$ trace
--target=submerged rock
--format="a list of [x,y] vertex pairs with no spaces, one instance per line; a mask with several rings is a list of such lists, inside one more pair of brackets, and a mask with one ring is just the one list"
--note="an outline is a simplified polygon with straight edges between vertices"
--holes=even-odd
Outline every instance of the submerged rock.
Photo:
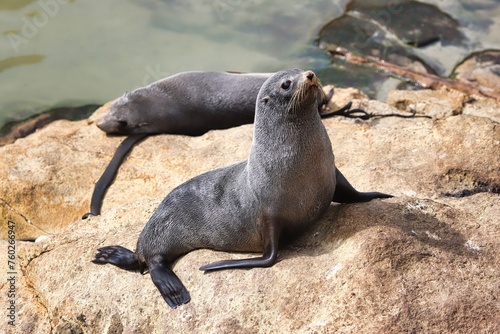
[[460,31],[458,21],[446,13],[442,12],[439,8],[433,5],[411,0],[401,0],[397,1],[391,0],[382,1],[364,0],[354,0],[347,7],[348,12],[356,12],[366,20],[374,21],[379,25],[383,26],[397,36],[403,43],[417,47],[421,47],[438,42],[445,46],[450,44],[454,45],[461,44],[465,38]]
[[354,16],[348,12],[343,16],[334,20],[329,23],[322,28],[319,34],[319,41],[320,45],[326,44],[331,45],[340,46],[357,53],[367,56],[375,57],[397,65],[410,67],[416,71],[425,72],[434,72],[414,51],[412,47],[406,46],[398,40],[397,36],[390,32],[386,31],[373,22],[360,17]]
[[[385,1],[363,0],[355,0],[350,2],[343,16],[334,19],[322,27],[317,38],[318,45],[330,54],[334,70],[330,69],[324,70],[321,75],[329,77],[333,82],[348,86],[362,87],[371,97],[384,101],[387,97],[387,91],[394,89],[418,89],[429,86],[428,80],[424,80],[416,74],[428,74],[443,77],[449,76],[454,66],[461,56],[475,48],[460,30],[459,22],[433,5],[411,0],[389,0]],[[335,73],[350,73],[347,79],[335,79]],[[375,70],[368,68],[371,62],[378,63]],[[343,80],[352,82],[347,84]],[[346,56],[347,53],[353,57]]]
[[318,41],[320,45],[324,44],[338,46],[364,56],[370,56],[420,72],[444,74],[445,70],[441,65],[424,54],[417,48],[438,42],[445,46],[450,44],[457,45],[463,43],[464,37],[458,29],[459,25],[457,21],[434,6],[416,1],[384,1],[358,0],[350,3],[344,15],[331,21],[320,30]]

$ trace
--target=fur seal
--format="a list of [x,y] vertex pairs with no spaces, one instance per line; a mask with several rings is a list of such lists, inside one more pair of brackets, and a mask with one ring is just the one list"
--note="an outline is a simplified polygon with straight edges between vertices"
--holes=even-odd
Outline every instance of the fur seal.
[[[255,101],[262,84],[274,73],[238,73],[190,71],[176,74],[125,94],[111,105],[109,112],[98,121],[97,126],[106,133],[115,135],[152,134],[164,133],[197,136],[214,129],[224,129],[254,122]],[[321,102],[317,110],[322,111],[322,106],[328,103],[333,93],[326,94],[321,89],[317,94]]]
[[245,259],[221,261],[202,266],[200,270],[209,271],[233,268],[269,267],[276,262],[280,237],[284,233],[299,231],[317,221],[325,212],[333,200],[340,202],[367,201],[373,198],[385,198],[393,196],[380,193],[361,193],[356,191],[335,167],[331,144],[318,112],[317,92],[320,88],[314,72],[295,69],[278,72],[268,79],[261,88],[257,97],[255,117],[254,136],[248,160],[202,174],[178,186],[161,203],[140,234],[135,253],[121,246],[110,246],[99,248],[93,262],[99,264],[109,263],[127,270],[148,270],[154,283],[169,306],[175,308],[190,301],[190,294],[170,267],[177,258],[195,249],[206,248],[227,251],[262,252],[263,256]]

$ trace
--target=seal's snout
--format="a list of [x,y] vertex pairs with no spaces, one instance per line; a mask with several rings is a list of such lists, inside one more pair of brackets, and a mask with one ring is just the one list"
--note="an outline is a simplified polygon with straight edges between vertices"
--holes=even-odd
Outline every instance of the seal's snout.
[[107,125],[108,122],[107,121],[108,115],[106,115],[99,119],[97,123],[97,127],[106,132],[107,128],[108,128]]
[[124,120],[118,119],[109,113],[108,114],[102,117],[97,123],[97,127],[101,129],[103,131],[109,134],[121,134],[126,130],[128,130],[129,126],[128,122]]
[[310,71],[307,71],[305,74],[307,78],[308,79],[312,81],[314,81],[312,80],[316,77],[315,76],[314,72]]
[[306,85],[306,87],[316,87],[319,85],[319,81],[318,78],[314,72],[310,70],[303,72],[299,80],[301,83]]
[[317,77],[313,71],[309,70],[307,71],[305,71],[302,75],[302,82],[314,85],[318,85],[318,81]]

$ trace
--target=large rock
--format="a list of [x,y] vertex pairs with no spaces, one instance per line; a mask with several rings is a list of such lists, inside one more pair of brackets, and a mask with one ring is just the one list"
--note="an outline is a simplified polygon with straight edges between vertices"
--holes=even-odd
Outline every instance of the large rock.
[[[107,137],[95,127],[95,120],[107,110],[105,106],[87,121],[75,122],[59,121],[26,138],[1,148],[0,174],[3,180],[0,190],[1,221],[13,220],[17,237],[50,236],[37,244],[17,241],[16,327],[10,327],[5,319],[0,325],[7,332],[101,333],[186,332],[221,333],[250,332],[300,333],[365,332],[500,332],[498,296],[500,259],[499,249],[500,183],[500,126],[490,118],[461,115],[438,120],[385,118],[363,121],[335,118],[324,121],[333,143],[337,165],[356,188],[393,193],[397,198],[347,205],[333,205],[319,223],[283,249],[278,264],[268,269],[234,270],[203,274],[197,267],[217,260],[252,256],[201,250],[195,251],[180,259],[173,267],[191,293],[192,302],[171,311],[158,293],[149,276],[120,270],[110,265],[95,265],[90,262],[97,248],[104,245],[119,244],[133,249],[140,231],[163,197],[178,184],[204,171],[245,159],[251,143],[252,125],[212,132],[197,138],[164,135],[148,138],[133,150],[106,196],[101,216],[78,220],[87,211],[93,186],[121,139]],[[374,113],[398,112],[394,107],[359,96],[355,103]],[[0,293],[6,296],[10,287],[5,270]],[[3,240],[0,261],[7,263],[7,242]],[[2,239],[6,239],[6,224],[2,224]]]
[[422,114],[436,119],[440,119],[456,115],[461,114],[463,107],[468,100],[468,96],[461,92],[445,88],[437,90],[426,89],[416,91],[396,90],[389,92],[386,103],[400,110],[422,115]]

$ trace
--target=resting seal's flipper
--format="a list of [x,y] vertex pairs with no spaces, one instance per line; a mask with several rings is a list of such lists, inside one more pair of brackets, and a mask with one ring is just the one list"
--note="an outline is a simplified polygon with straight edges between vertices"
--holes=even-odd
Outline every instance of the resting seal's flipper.
[[394,113],[386,114],[377,114],[369,113],[362,109],[351,109],[352,102],[348,102],[345,106],[335,111],[331,112],[324,112],[320,110],[320,114],[321,118],[327,118],[335,116],[343,116],[349,118],[358,118],[363,120],[367,120],[371,118],[380,117],[378,118],[389,117],[412,118],[420,117],[427,118],[432,118],[426,115],[416,115],[416,112],[414,112],[410,115],[398,114]]
[[373,115],[368,113],[365,111],[361,109],[351,109],[352,103],[353,102],[348,102],[345,106],[335,111],[331,112],[320,112],[321,119],[322,118],[327,118],[335,116],[342,116],[350,118],[359,118],[365,120],[370,119],[368,118],[373,117]]
[[136,143],[150,135],[151,134],[138,134],[136,135],[132,135],[128,137],[120,144],[108,166],[106,168],[104,172],[95,185],[91,200],[90,212],[85,214],[82,218],[85,219],[91,215],[95,216],[100,215],[103,199],[107,189],[113,181],[122,162],[125,157]]

